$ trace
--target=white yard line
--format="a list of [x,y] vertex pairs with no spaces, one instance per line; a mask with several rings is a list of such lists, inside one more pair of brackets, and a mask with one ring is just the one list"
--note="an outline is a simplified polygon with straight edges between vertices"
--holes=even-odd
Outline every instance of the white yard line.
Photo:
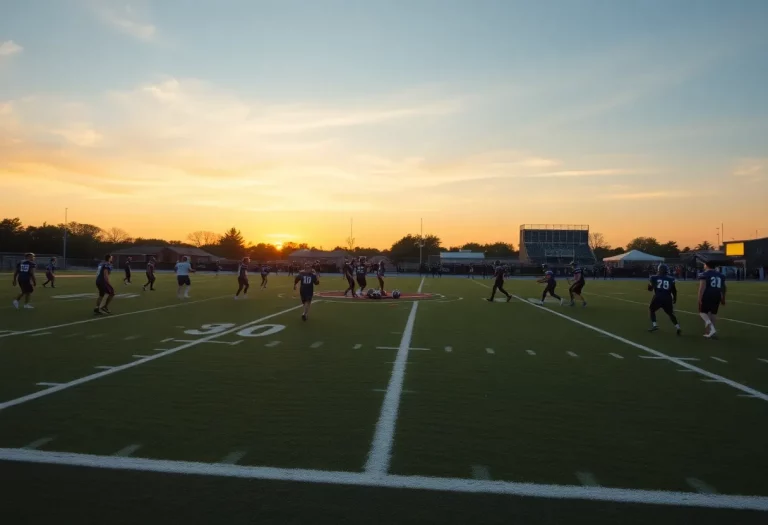
[[236,332],[264,321],[292,311],[301,308],[301,304],[293,307],[232,328],[182,345],[151,356],[118,366],[107,368],[100,372],[76,379],[66,383],[24,396],[1,403],[0,404],[0,410],[25,403],[29,401],[89,382],[166,356],[205,342]]
[[[664,360],[667,358],[658,356],[640,355],[641,356],[637,356],[642,359],[660,360]],[[701,358],[687,357],[673,357],[676,359],[683,361],[699,361],[700,359]]]
[[148,355],[135,354],[131,356],[137,359],[141,359],[149,357]]
[[515,298],[533,307],[557,316],[611,338],[649,353],[656,356],[665,358],[681,367],[700,374],[712,379],[718,379],[729,386],[745,393],[754,395],[764,401],[768,401],[768,395],[752,388],[708,371],[666,354],[607,331],[573,318],[554,310],[532,304],[517,296]]
[[[366,473],[384,477],[389,470],[401,395],[402,393],[409,350],[419,303],[414,300],[401,339],[400,344],[392,370],[386,393],[383,401],[379,418],[376,425],[375,432],[364,468]],[[421,293],[424,284],[424,277],[422,279],[417,292]]]
[[95,317],[78,321],[23,331],[8,333],[4,333],[0,334],[0,338],[18,335],[29,334],[71,326],[89,323],[139,314],[173,308],[215,300],[231,296],[227,295],[225,296],[220,296],[194,301],[181,302],[169,305],[148,309],[118,314],[106,315]]
[[30,337],[37,337],[42,336],[49,335],[53,332],[39,332],[37,333],[31,334]]
[[45,386],[49,387],[56,386],[60,385],[62,383],[46,382],[39,382],[35,384],[37,385],[35,386]]
[[768,359],[758,358],[759,361],[766,363],[768,363]]
[[[744,321],[718,316],[718,320],[728,321],[732,322],[751,326],[764,328],[768,328],[768,325],[766,325]],[[607,295],[603,295],[599,294],[591,293],[591,295],[608,298],[629,303],[642,305],[647,307],[647,303],[620,298]],[[698,313],[684,310],[680,310],[676,308],[675,311],[677,313],[683,313],[691,315],[699,316]]]
[[65,465],[116,470],[182,474],[247,479],[255,479],[338,485],[409,489],[462,493],[513,495],[563,500],[582,500],[692,507],[768,511],[768,496],[755,496],[708,494],[569,485],[549,485],[545,484],[417,476],[412,476],[267,467],[257,467],[125,457],[103,456],[58,452],[0,448],[0,461],[12,461],[28,463]]

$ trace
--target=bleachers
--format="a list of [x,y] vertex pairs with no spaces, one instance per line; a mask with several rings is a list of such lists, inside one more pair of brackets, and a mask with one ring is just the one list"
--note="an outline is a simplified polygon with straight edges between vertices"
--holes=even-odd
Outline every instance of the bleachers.
[[595,257],[589,245],[589,226],[573,225],[521,225],[520,230],[520,260],[530,264],[564,265],[575,260],[579,265],[589,266],[595,264]]

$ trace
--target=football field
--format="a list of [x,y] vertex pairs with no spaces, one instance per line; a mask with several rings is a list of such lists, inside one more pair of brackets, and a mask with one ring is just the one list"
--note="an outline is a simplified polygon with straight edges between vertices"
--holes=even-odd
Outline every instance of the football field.
[[[696,309],[696,282],[678,282],[681,338],[661,311],[658,333],[647,333],[649,295],[645,281],[588,280],[584,292],[588,307],[533,304],[543,289],[534,279],[506,281],[514,300],[489,303],[491,279],[390,277],[387,286],[405,293],[401,300],[344,299],[328,293],[346,288],[340,276],[322,276],[308,322],[301,321],[299,301],[288,276],[271,277],[268,289],[260,290],[255,276],[248,300],[234,301],[235,276],[194,275],[190,300],[176,299],[174,275],[159,275],[155,292],[141,292],[140,275],[127,287],[115,273],[118,294],[110,316],[93,316],[93,276],[60,276],[56,289],[36,288],[33,310],[14,310],[9,300],[0,305],[0,477],[6,501],[0,508],[2,523],[300,523],[583,524],[768,523],[768,284],[729,282],[728,305],[720,310],[719,340],[706,340]],[[559,282],[558,292],[567,296],[567,283]]]

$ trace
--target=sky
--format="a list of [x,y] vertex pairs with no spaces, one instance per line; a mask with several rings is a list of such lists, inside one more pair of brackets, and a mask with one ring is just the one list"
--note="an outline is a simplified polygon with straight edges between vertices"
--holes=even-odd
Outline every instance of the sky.
[[249,242],[305,242],[328,249],[345,243],[353,219],[355,244],[385,248],[405,234],[424,232],[438,235],[447,247],[471,241],[519,243],[519,224],[587,224],[616,247],[639,235],[677,241],[681,247],[716,240],[722,222],[726,240],[768,236],[768,2],[760,0],[561,0],[525,1],[503,0],[220,0],[190,1],[0,0],[0,217],[20,217],[25,224],[62,223],[66,207],[71,221],[121,228],[134,236],[182,239],[195,230],[222,232],[235,225]]

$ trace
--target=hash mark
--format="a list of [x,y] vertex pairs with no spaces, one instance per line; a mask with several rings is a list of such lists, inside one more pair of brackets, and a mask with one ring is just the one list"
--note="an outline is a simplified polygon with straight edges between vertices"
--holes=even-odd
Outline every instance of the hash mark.
[[567,351],[566,353],[570,356],[575,358],[579,355],[572,351]]
[[31,450],[36,450],[41,447],[52,441],[53,441],[54,437],[46,437],[34,441],[21,448]]
[[700,480],[696,478],[690,477],[686,479],[686,483],[698,492],[704,494],[718,494],[715,488]]
[[490,480],[491,478],[489,470],[487,466],[483,465],[473,465],[471,468],[472,478],[478,480]]
[[358,350],[358,349],[362,348],[362,344],[355,344],[353,348],[354,350]]
[[313,343],[312,344],[311,346],[310,344],[310,348],[316,349],[323,345],[323,342],[319,342],[321,341]]
[[125,447],[119,450],[112,455],[122,457],[127,457],[132,455],[142,446],[139,444],[133,444]]
[[46,382],[40,382],[35,384],[37,385],[35,386],[44,386],[51,387],[60,385],[62,383]]
[[527,353],[532,356],[537,354],[536,353],[536,352],[532,350],[526,350]]
[[247,452],[241,450],[237,450],[231,452],[224,457],[219,463],[232,465],[236,464],[245,456]]
[[711,357],[712,359],[723,363],[727,363],[729,362],[725,360],[718,357],[712,356]]
[[583,486],[596,487],[600,486],[595,477],[591,472],[585,471],[576,472],[576,476],[579,481]]
[[495,351],[494,350],[490,348],[487,348],[485,349],[488,354],[495,354]]
[[445,347],[445,352],[449,353],[452,352],[452,347],[448,346]]
[[267,347],[273,347],[277,346],[282,342],[278,341],[272,341],[264,345]]
[[98,369],[103,369],[105,370],[114,368],[113,366],[101,365],[97,366],[94,367]]
[[608,354],[618,359],[624,359],[624,357],[618,354],[614,353],[612,353]]
[[28,337],[38,337],[48,335],[49,335],[53,332],[40,332],[38,333],[32,334]]

